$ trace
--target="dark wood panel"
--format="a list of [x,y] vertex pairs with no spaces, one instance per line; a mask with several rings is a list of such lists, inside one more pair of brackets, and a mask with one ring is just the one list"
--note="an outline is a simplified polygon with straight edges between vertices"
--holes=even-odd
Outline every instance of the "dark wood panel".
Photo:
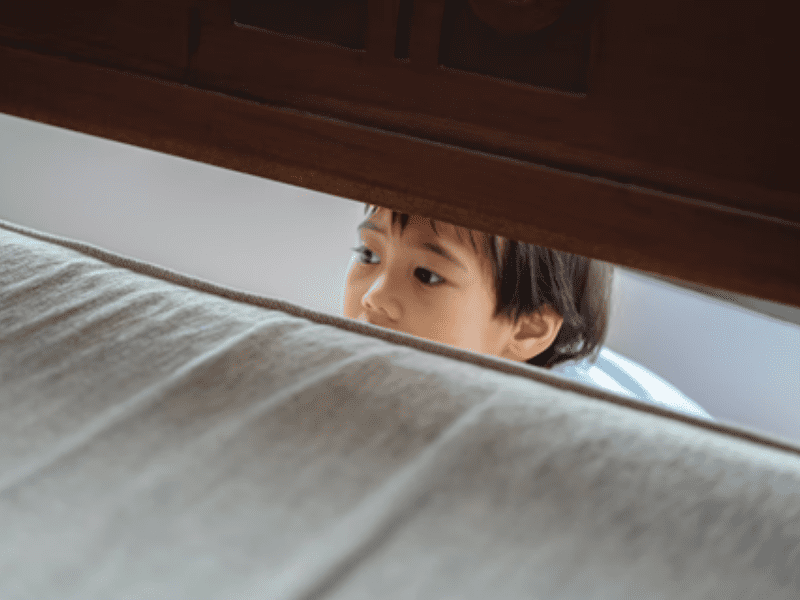
[[0,38],[3,42],[102,62],[170,77],[183,77],[187,65],[190,9],[196,0],[73,0],[69,2],[54,2],[50,0],[0,0]]
[[622,156],[634,157],[778,189],[800,191],[794,163],[800,151],[795,75],[797,69],[796,26],[800,12],[800,4],[778,0],[754,2],[728,2],[721,0],[677,0],[670,2],[643,2],[639,0],[609,0],[604,2],[598,25],[598,55],[594,74],[593,95],[606,106],[618,132],[616,143]]
[[[423,1],[415,14],[411,61],[373,60],[368,52],[341,51],[232,24],[227,0],[206,4],[201,21],[201,43],[191,62],[193,81],[208,87],[245,93],[264,101],[435,140],[676,193],[783,218],[800,220],[800,183],[795,176],[794,160],[800,153],[800,121],[793,103],[792,5],[774,0],[753,5],[712,2],[643,3],[638,0],[603,0],[598,2],[592,28],[592,58],[587,95],[567,94],[436,66],[436,34],[443,2]],[[398,2],[384,2],[384,20]]]
[[368,29],[368,0],[338,0],[334,2],[327,0],[271,0],[267,2],[260,0],[231,0],[232,16],[236,22],[267,29],[287,35],[317,41],[321,41],[354,49],[365,49]]
[[344,197],[429,216],[449,222],[730,291],[800,306],[800,225],[729,211],[710,205],[645,189],[385,132],[178,84],[17,49],[0,48],[0,70],[5,74],[0,90],[0,111]]
[[[516,4],[516,15],[511,9],[510,3],[504,5],[496,0],[446,0],[439,46],[439,64],[449,67],[499,78],[562,91],[584,94],[588,91],[587,84],[591,45],[591,13],[598,0],[546,0],[551,9],[549,16],[545,11],[531,11],[532,18],[547,15],[542,19],[521,19],[523,4]],[[484,19],[475,12],[474,6],[483,11]],[[507,30],[516,26],[519,30]],[[494,22],[500,16],[500,23]]]

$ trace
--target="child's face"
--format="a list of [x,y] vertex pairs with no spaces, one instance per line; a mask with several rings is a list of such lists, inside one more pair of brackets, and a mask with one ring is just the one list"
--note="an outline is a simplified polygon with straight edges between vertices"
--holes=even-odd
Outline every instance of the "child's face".
[[[465,235],[460,242],[452,225],[437,222],[438,237],[427,220],[412,215],[401,237],[399,223],[391,230],[391,211],[380,208],[360,226],[359,231],[362,246],[351,261],[345,283],[344,316],[472,351],[523,361],[545,350],[555,338],[561,323],[560,317],[552,311],[529,321],[524,320],[516,325],[501,316],[494,319],[495,289],[489,259],[474,250]],[[452,261],[433,250],[434,245],[450,256]]]

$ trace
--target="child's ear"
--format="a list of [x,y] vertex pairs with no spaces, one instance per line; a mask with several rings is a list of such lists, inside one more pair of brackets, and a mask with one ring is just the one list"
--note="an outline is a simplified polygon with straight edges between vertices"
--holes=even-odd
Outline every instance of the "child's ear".
[[548,305],[544,305],[535,313],[521,316],[516,324],[512,325],[511,335],[506,346],[506,357],[516,361],[525,362],[543,352],[553,344],[563,324],[563,317]]

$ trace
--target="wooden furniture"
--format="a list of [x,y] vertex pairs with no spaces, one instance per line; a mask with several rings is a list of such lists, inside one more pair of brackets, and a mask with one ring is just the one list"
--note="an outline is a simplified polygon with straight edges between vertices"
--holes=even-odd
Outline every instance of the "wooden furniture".
[[760,2],[597,0],[514,2],[510,0],[270,0],[143,0],[50,2],[2,0],[0,7],[0,106],[2,112],[361,201],[379,204],[733,293],[800,307],[800,180],[796,177],[800,134],[795,87],[797,6],[775,0]]

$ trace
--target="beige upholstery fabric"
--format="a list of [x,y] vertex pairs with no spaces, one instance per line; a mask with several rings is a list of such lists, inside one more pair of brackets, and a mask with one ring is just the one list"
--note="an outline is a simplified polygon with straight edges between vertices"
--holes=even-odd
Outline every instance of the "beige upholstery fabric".
[[377,598],[542,599],[800,599],[800,451],[775,440],[686,416],[582,385],[537,368],[483,356],[223,288],[86,246],[0,222],[0,597],[4,599],[372,599]]

